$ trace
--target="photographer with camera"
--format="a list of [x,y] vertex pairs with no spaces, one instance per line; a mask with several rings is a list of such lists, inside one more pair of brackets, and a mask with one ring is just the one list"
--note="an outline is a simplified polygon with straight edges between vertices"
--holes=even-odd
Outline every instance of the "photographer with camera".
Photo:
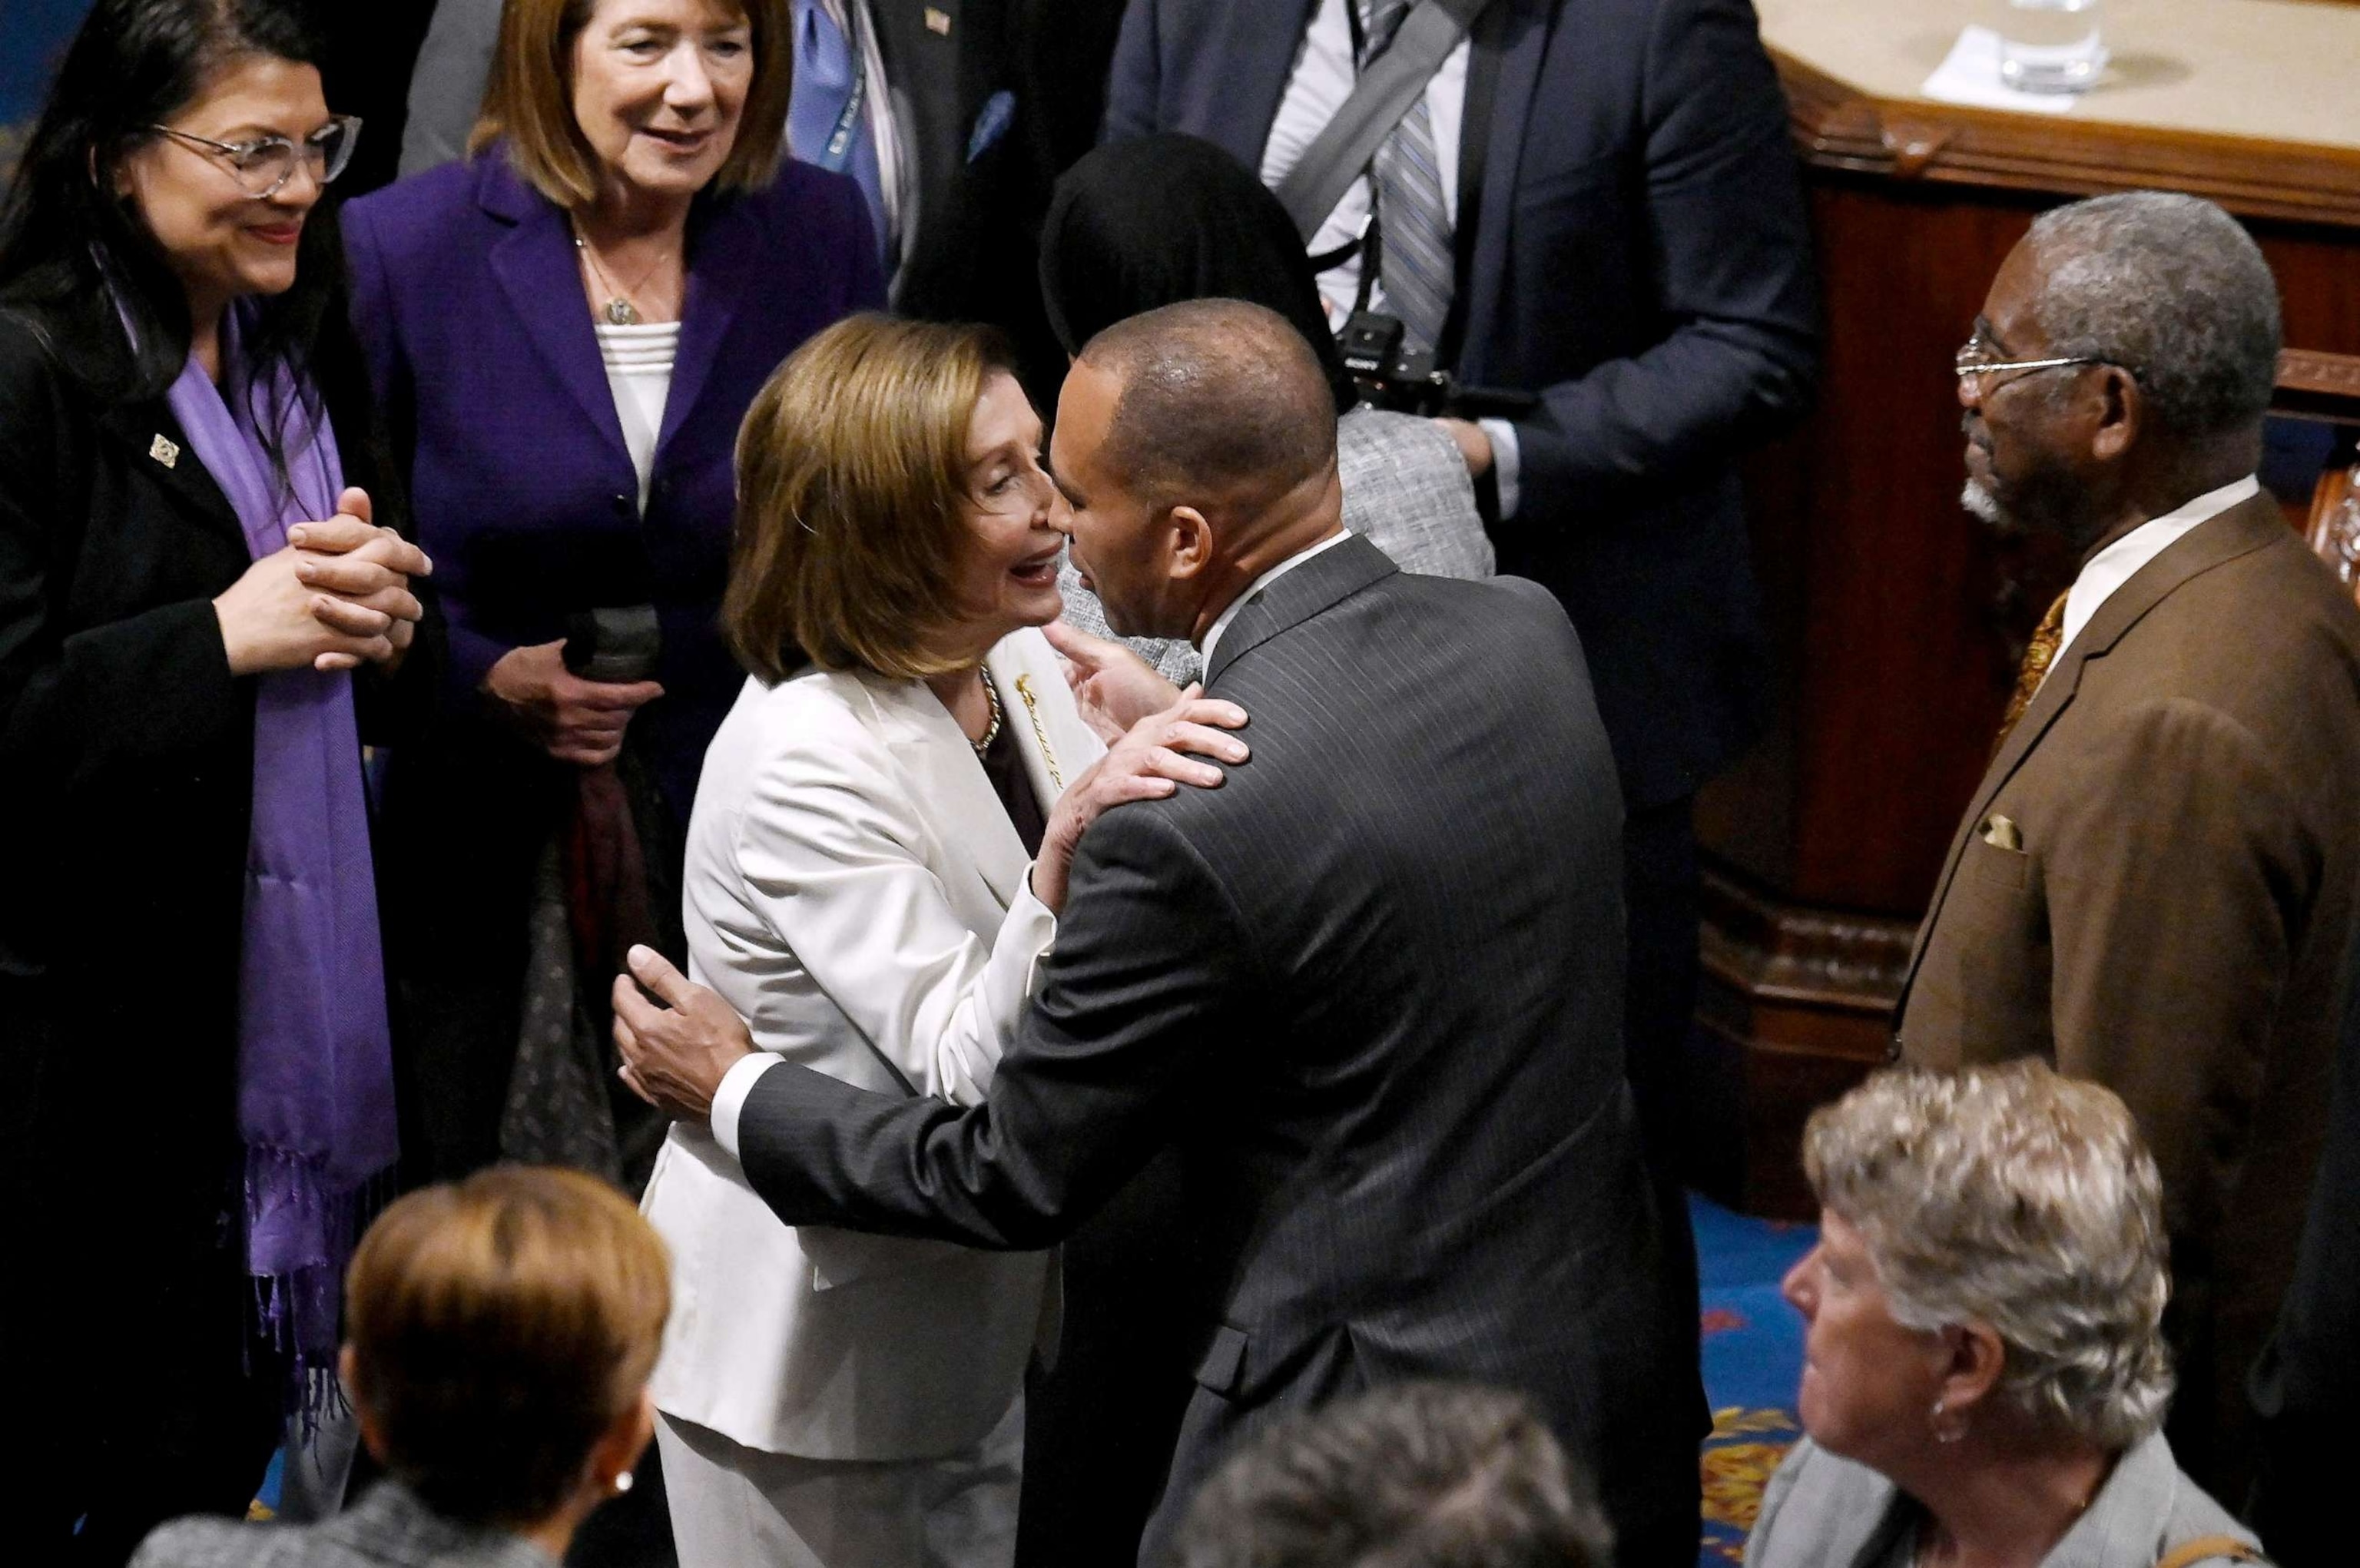
[[[1174,129],[1208,137],[1275,189],[1315,259],[1334,326],[1362,308],[1399,321],[1405,348],[1459,380],[1535,395],[1528,412],[1462,407],[1446,425],[1496,492],[1498,568],[1549,586],[1579,628],[1624,792],[1629,974],[1625,1031],[1633,1088],[1666,1199],[1676,1200],[1678,1058],[1693,1003],[1698,964],[1693,797],[1756,733],[1766,659],[1734,464],[1739,452],[1802,411],[1817,371],[1817,293],[1785,102],[1747,0],[1312,0],[1293,8],[1239,0],[1130,0],[1109,93],[1109,140]],[[1355,328],[1349,352],[1365,362],[1382,351]]]
[[[1284,209],[1245,166],[1212,143],[1173,132],[1109,144],[1081,159],[1057,183],[1043,229],[1040,270],[1044,303],[1053,330],[1069,356],[1103,328],[1143,312],[1195,299],[1232,298],[1263,305],[1285,317],[1310,342],[1335,395],[1345,523],[1409,571],[1471,579],[1491,576],[1494,559],[1468,466],[1453,442],[1432,421],[1367,406],[1328,324],[1311,267]],[[1199,678],[1202,660],[1185,640],[1131,639],[1127,643],[1177,685]],[[1100,636],[1110,635],[1097,599],[1068,564],[1061,580],[1066,623]]]

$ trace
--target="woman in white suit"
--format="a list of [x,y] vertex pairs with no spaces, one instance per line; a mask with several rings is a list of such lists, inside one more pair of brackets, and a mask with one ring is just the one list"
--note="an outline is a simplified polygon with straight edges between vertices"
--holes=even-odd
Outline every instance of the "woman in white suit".
[[[739,537],[722,621],[750,678],[708,751],[690,828],[684,894],[692,974],[746,1016],[758,1046],[875,1091],[979,1100],[1027,1003],[1033,966],[1053,938],[1068,859],[1087,823],[1109,804],[1220,781],[1218,769],[1180,752],[1242,761],[1241,710],[1189,697],[1108,749],[1077,707],[1057,656],[1037,629],[1059,614],[1060,500],[1039,463],[1041,425],[988,331],[858,316],[827,329],[787,361],[754,401],[738,438]],[[735,1157],[737,1113],[751,1074],[724,1083],[706,1128],[673,1127],[642,1205],[677,1260],[672,1326],[651,1387],[683,1568],[742,1564],[1003,1567],[1012,1559],[1022,1449],[1023,1370],[1035,1344],[1054,1344],[1054,1255],[996,1253],[781,1223],[746,1182]]]

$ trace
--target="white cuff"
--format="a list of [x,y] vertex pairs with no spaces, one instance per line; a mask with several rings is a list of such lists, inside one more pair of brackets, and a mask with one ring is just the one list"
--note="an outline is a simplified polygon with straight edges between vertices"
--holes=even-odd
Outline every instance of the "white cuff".
[[1057,929],[1057,918],[1038,897],[1032,889],[1029,866],[1015,900],[1011,902],[1003,927],[1003,934],[1011,927],[1024,934],[1021,939],[1034,949],[1027,968],[1023,990],[1028,1000],[1034,986],[1039,960],[1053,950]]
[[1515,427],[1507,421],[1497,418],[1483,418],[1475,422],[1489,438],[1492,452],[1492,468],[1501,517],[1504,520],[1514,516],[1520,500],[1520,444]]
[[759,1049],[737,1062],[727,1070],[714,1094],[710,1120],[713,1135],[723,1149],[736,1159],[739,1154],[738,1124],[744,1104],[760,1076],[781,1059],[773,1053]]

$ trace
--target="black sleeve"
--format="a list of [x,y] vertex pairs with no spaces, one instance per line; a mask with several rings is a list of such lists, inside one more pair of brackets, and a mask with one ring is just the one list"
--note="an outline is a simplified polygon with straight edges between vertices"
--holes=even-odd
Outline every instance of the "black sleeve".
[[1038,1249],[1064,1239],[1170,1137],[1176,1111],[1204,1075],[1218,1042],[1236,1036],[1220,1015],[1239,1004],[1249,951],[1226,892],[1164,813],[1151,803],[1115,808],[1092,826],[1075,861],[1067,904],[1030,1011],[982,1105],[962,1110],[938,1101],[874,1094],[790,1063],[765,1071],[740,1112],[740,1161],[750,1183],[784,1222],[946,1240],[985,1248]]
[[230,672],[217,619],[208,598],[165,604],[115,620],[67,631],[58,622],[67,587],[55,579],[76,556],[88,522],[96,442],[88,408],[77,400],[32,329],[0,314],[0,767],[16,785],[52,796],[211,746],[245,719],[245,696]]

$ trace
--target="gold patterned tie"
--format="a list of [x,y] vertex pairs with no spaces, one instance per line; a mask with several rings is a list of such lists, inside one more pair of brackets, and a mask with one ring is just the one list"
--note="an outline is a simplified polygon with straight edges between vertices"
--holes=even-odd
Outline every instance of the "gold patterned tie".
[[1993,747],[1994,756],[2002,749],[2032,700],[2060,650],[2063,617],[2070,589],[2058,596],[2033,633],[2021,665],[2016,684],[2008,702]]

